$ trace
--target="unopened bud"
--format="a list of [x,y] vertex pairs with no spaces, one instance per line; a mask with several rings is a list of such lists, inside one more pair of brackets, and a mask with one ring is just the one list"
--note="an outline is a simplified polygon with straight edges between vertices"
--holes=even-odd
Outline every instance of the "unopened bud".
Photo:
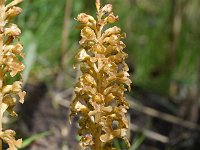
[[11,36],[19,36],[21,34],[21,30],[18,28],[16,24],[10,24],[12,25],[8,28],[5,28],[5,34]]
[[110,4],[105,5],[102,9],[102,12],[106,13],[110,13],[112,10],[112,5]]
[[112,14],[110,14],[107,18],[107,22],[110,23],[116,23],[114,22],[118,21],[118,16],[114,16],[113,12]]
[[86,24],[90,22],[95,22],[95,21],[93,17],[84,13],[82,13],[78,15],[77,20],[78,21],[83,24]]
[[7,10],[9,11],[6,12],[7,16],[6,19],[7,17],[7,20],[13,19],[11,18],[18,15],[22,12],[22,9],[19,7],[14,7],[16,6],[13,7]]

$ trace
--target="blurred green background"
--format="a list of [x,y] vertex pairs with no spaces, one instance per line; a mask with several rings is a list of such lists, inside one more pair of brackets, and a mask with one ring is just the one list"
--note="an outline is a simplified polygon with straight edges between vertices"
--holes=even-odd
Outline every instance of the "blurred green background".
[[[197,71],[197,59],[199,55],[199,19],[199,0],[193,0],[189,1],[185,0],[141,0],[104,0],[103,3],[112,3],[114,8],[114,12],[119,15],[120,21],[116,25],[120,26],[127,35],[127,39],[125,40],[127,47],[125,50],[129,55],[128,61],[131,71],[135,73],[132,77],[134,84],[160,93],[167,93],[168,87],[171,80],[175,81],[185,86],[192,87],[196,87]],[[58,1],[50,0],[27,0],[22,3],[23,14],[18,17],[18,23],[23,32],[22,41],[25,47],[24,49],[27,57],[25,61],[27,65],[25,73],[28,79],[37,80],[52,80],[52,76],[58,71],[61,59],[60,55],[62,54],[62,43],[67,43],[64,50],[67,57],[65,58],[67,63],[64,69],[69,77],[74,78],[73,73],[72,66],[74,62],[74,55],[78,48],[79,32],[76,28],[77,24],[74,19],[80,11],[95,15],[94,1],[88,0],[79,0],[73,1],[71,5],[68,9],[69,15],[67,21],[67,26],[63,27],[64,24],[65,8],[66,1],[62,0]],[[175,44],[175,62],[173,65],[173,69],[170,68],[170,50],[173,44]],[[63,31],[68,29],[66,39],[62,39]],[[66,81],[66,86],[71,86]],[[28,76],[28,72],[31,74]]]

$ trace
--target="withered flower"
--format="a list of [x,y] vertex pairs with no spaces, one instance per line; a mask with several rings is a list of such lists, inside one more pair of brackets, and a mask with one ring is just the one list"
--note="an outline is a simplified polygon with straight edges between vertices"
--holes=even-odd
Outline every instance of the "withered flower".
[[[0,139],[4,142],[8,144],[9,148],[9,150],[17,150],[17,148],[19,148],[22,143],[22,139],[15,140],[15,131],[9,129],[4,131],[2,129],[2,119],[3,115],[6,110],[10,113],[11,116],[15,116],[17,115],[13,109],[17,102],[23,103],[24,101],[25,92],[22,89],[21,73],[24,69],[24,65],[22,64],[21,60],[24,56],[23,52],[22,51],[23,47],[20,43],[19,41],[19,37],[21,33],[21,31],[17,25],[12,23],[11,22],[12,18],[18,15],[22,12],[21,8],[17,6],[23,0],[13,0],[8,4],[6,4],[6,0],[0,0],[0,113],[1,111],[0,118]],[[8,84],[7,80],[11,78],[15,79],[17,74],[19,79],[11,83]],[[2,149],[2,145],[0,143],[0,149]]]
[[75,86],[75,97],[70,106],[71,112],[71,116],[79,115],[79,127],[80,125],[79,135],[82,136],[80,144],[84,150],[88,147],[93,150],[109,150],[114,149],[112,143],[114,138],[123,138],[129,147],[128,139],[126,137],[128,126],[128,121],[125,116],[129,107],[124,94],[125,91],[130,88],[131,81],[128,72],[129,69],[125,61],[128,55],[123,51],[125,45],[121,40],[125,38],[125,34],[122,34],[120,28],[115,26],[104,31],[104,27],[108,24],[118,21],[118,16],[115,16],[112,11],[112,5],[108,4],[103,7],[100,7],[100,0],[96,0],[97,14],[97,21],[93,17],[84,13],[79,14],[76,20],[81,23],[81,32],[80,49],[76,57],[82,74]]

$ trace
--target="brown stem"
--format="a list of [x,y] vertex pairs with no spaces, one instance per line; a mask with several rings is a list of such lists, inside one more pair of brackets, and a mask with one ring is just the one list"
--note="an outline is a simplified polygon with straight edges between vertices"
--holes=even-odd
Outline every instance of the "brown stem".
[[[102,133],[102,131],[101,126],[97,125],[100,123],[97,123],[96,128],[96,132],[94,134],[94,139],[95,137],[94,142],[94,149],[92,150],[103,150],[103,145],[100,139],[100,137]],[[99,12],[100,2],[101,1],[97,0],[96,3],[98,13],[97,14],[97,19],[98,17],[97,24],[97,28],[96,33],[97,39],[99,42],[101,35],[101,30],[102,26],[101,23],[102,17],[100,13]],[[98,64],[97,69],[98,67],[98,72],[96,73],[97,81],[97,90],[100,94],[101,92],[102,85],[101,76],[102,76],[101,72],[99,68],[99,62],[96,64]],[[98,57],[100,56],[96,56],[99,54],[95,54],[95,57],[99,58]],[[100,116],[101,118],[101,113],[99,114]]]
[[[6,0],[0,0],[0,34],[2,34],[5,23],[5,3],[4,5],[5,1]],[[1,40],[0,47],[0,51],[2,51],[2,44],[3,42],[1,38],[0,39]]]
[[94,145],[94,150],[103,150],[102,143],[100,139],[101,133],[101,128],[97,128],[97,130],[95,134],[95,138],[94,142],[95,146]]
[[[176,59],[177,51],[179,44],[180,35],[182,27],[183,13],[183,11],[187,3],[186,2],[187,0],[182,1],[180,0],[171,0],[171,6],[170,23],[170,33],[169,42],[170,48],[169,46],[168,60],[168,64],[167,64],[169,68],[168,68],[170,80],[173,76],[173,72],[176,66]],[[170,97],[174,98],[174,90],[172,89],[178,85],[172,81],[171,81],[169,87],[169,93]]]
[[66,0],[65,13],[63,25],[62,36],[61,51],[61,59],[62,57],[61,62],[62,60],[61,65],[63,68],[65,65],[65,59],[67,58],[67,54],[66,52],[68,45],[69,28],[70,24],[70,18],[72,11],[72,2],[74,1],[70,0]]
[[171,27],[170,36],[170,40],[169,57],[170,68],[172,71],[175,65],[176,56],[176,52],[178,45],[178,41],[181,28],[182,17],[180,4],[179,0],[177,1],[171,0],[171,14],[170,19]]
[[100,8],[100,0],[96,0],[96,4],[97,12],[99,12]]
[[69,30],[70,22],[70,18],[72,10],[72,5],[73,1],[71,0],[66,0],[65,11],[64,19],[63,24],[62,37],[61,48],[60,57],[60,61],[58,73],[56,77],[55,83],[55,87],[58,89],[61,89],[63,86],[64,82],[63,82],[65,74],[64,76],[64,74],[68,59],[68,52],[67,54],[68,42]]
[[197,94],[198,102],[198,106],[200,103],[200,57],[199,55],[198,62],[198,68],[197,81]]

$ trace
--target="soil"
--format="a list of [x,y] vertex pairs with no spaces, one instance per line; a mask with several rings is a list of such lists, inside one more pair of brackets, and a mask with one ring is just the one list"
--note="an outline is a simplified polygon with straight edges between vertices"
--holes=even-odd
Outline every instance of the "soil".
[[[76,134],[77,132],[76,124],[72,122],[72,125],[69,125],[68,116],[68,108],[55,103],[53,101],[52,95],[49,91],[44,83],[40,83],[36,85],[28,85],[24,88],[27,92],[26,100],[24,104],[19,107],[20,117],[15,124],[14,123],[12,128],[15,129],[19,136],[25,139],[34,135],[47,131],[49,134],[46,136],[31,143],[28,147],[24,148],[24,150],[80,150]],[[166,144],[147,138],[146,137],[144,141],[138,150],[199,150],[200,144],[198,140],[200,137],[200,133],[195,130],[189,129],[164,121],[160,119],[150,117],[134,110],[129,110],[131,117],[132,123],[133,123],[141,127],[145,127],[148,126],[148,129],[163,135],[169,137],[170,141]],[[132,94],[133,97],[140,100],[141,104],[155,109],[164,112],[174,115],[172,111],[166,107],[163,103],[159,102],[160,99],[167,99],[155,94],[149,93],[140,89],[139,87],[135,87]],[[131,132],[131,140],[132,142],[137,132]],[[70,100],[71,94],[66,94],[66,99]],[[175,109],[179,107],[174,104]]]

